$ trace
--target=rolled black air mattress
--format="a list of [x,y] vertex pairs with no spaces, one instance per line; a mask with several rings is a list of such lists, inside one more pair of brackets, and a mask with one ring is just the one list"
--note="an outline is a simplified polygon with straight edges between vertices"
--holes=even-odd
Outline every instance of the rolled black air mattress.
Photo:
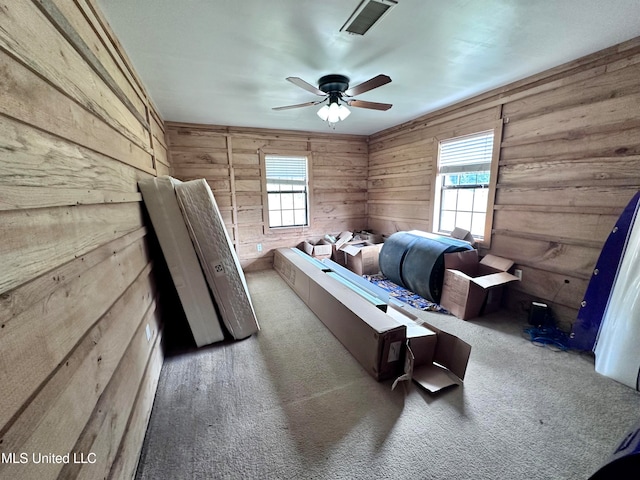
[[415,231],[394,233],[385,242],[380,250],[379,263],[380,269],[384,276],[393,282],[408,289],[426,299],[430,301],[438,303],[440,299],[444,274],[444,254],[472,249],[473,247],[467,242],[449,237]]

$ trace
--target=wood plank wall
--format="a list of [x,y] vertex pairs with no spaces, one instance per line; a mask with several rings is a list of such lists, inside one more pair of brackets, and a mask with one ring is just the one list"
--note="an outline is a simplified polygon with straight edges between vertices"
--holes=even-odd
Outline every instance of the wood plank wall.
[[368,228],[385,233],[414,228],[429,229],[431,213],[431,174],[437,153],[438,138],[465,133],[470,129],[484,130],[496,118],[502,118],[504,125],[490,253],[514,259],[523,271],[523,281],[509,290],[508,307],[518,311],[526,310],[532,298],[549,303],[560,324],[567,328],[575,319],[590,276],[603,244],[622,210],[640,186],[640,39],[635,39],[404,124],[371,136],[369,140],[370,158],[368,186]]
[[[24,0],[4,3],[0,8],[0,380],[0,478],[31,479],[70,478],[132,478],[136,468],[162,362],[158,264],[151,258],[152,247],[137,186],[138,179],[169,172],[163,123],[109,27],[92,0]],[[68,455],[61,463],[37,463],[40,455]],[[91,463],[73,463],[74,455]]]
[[[308,238],[316,240],[328,233],[337,233],[345,229],[355,231],[363,229],[366,225],[366,198],[368,155],[366,137],[339,135],[327,135],[286,131],[173,123],[167,122],[166,127],[173,176],[184,181],[204,177],[211,187],[244,270],[271,268],[273,256],[272,249],[295,245]],[[270,231],[263,218],[263,196],[261,152],[287,154],[310,152],[311,165],[311,226],[307,228],[283,229]],[[257,244],[262,244],[262,253],[257,250]]]

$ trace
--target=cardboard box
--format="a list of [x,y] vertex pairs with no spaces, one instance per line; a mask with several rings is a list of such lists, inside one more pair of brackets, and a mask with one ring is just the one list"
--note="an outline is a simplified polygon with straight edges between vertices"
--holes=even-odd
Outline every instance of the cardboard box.
[[475,239],[469,231],[458,227],[455,227],[453,231],[451,232],[450,236],[453,238],[463,240],[469,242],[474,247],[476,243]]
[[404,374],[396,379],[392,385],[392,389],[401,381],[412,381],[421,387],[433,393],[450,386],[461,384],[465,375],[471,350],[471,346],[457,337],[424,322],[407,310],[406,306],[391,301],[387,313],[401,323],[407,325],[407,333]]
[[379,273],[379,256],[382,244],[374,244],[367,242],[348,242],[340,248],[346,255],[345,260],[345,266],[350,270],[359,275],[373,275]]
[[380,234],[375,234],[371,232],[365,231],[361,231],[354,234],[354,240],[359,241],[365,241],[374,244],[378,244],[383,242],[383,236]]
[[508,273],[514,262],[510,260],[488,254],[479,261],[477,249],[462,252],[450,253],[444,255],[445,270],[442,293],[440,304],[458,318],[465,320],[498,310],[500,306],[503,287],[512,282],[521,280],[519,278]]
[[344,245],[353,239],[353,235],[350,231],[344,231],[339,234],[334,236],[336,240],[332,245],[331,259],[342,266],[346,266],[346,254],[340,249]]
[[325,239],[321,239],[317,241],[310,240],[306,240],[299,245],[299,248],[309,255],[316,258],[330,258],[332,253],[332,244]]
[[336,237],[336,241],[334,245],[337,249],[341,248],[344,244],[352,240],[353,236],[352,232],[347,231],[343,231]]
[[[341,275],[341,279],[336,278],[338,273],[326,268],[327,264],[314,261],[292,249],[282,248],[276,250],[274,256],[274,268],[332,333],[371,375],[378,380],[395,379],[401,375],[401,380],[412,379],[422,387],[434,392],[444,387],[461,383],[464,377],[471,347],[460,339],[427,324],[418,325],[418,319],[402,306],[390,301],[385,309],[380,309],[379,303],[368,300],[349,285],[348,276]],[[411,363],[411,373],[408,377],[404,367]]]
[[274,251],[274,268],[314,313],[370,374],[378,380],[394,378],[402,368],[403,360],[400,356],[406,337],[406,327],[400,324],[378,308],[356,294],[344,284],[329,276],[325,272],[291,249],[281,248]]

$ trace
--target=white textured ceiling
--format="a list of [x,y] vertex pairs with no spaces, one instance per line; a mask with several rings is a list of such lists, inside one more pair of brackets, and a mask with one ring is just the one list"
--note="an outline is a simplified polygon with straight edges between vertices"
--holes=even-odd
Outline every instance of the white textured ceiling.
[[[98,3],[129,56],[164,120],[208,124],[368,135],[418,117],[426,113],[640,35],[640,0],[403,0],[363,37],[338,32],[361,0],[98,0]],[[347,75],[353,86],[381,73],[391,76],[393,82],[356,97],[361,100],[394,104],[388,112],[351,108],[352,115],[332,129],[315,115],[319,106],[273,112],[272,107],[302,103],[320,98],[284,80],[295,75],[314,85],[321,76],[333,73]]]

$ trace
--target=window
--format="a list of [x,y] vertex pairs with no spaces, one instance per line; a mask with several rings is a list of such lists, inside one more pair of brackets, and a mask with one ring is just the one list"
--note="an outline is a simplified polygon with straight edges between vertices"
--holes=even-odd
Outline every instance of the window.
[[457,227],[470,231],[473,236],[482,241],[490,235],[492,213],[488,208],[493,205],[493,190],[491,182],[492,168],[492,161],[494,153],[494,131],[492,130],[465,136],[447,139],[439,142],[437,179],[435,183],[434,214],[434,232],[449,234]]
[[308,205],[308,167],[307,156],[282,156],[269,154],[264,156],[265,162],[265,171],[268,213],[268,224],[270,228],[308,226],[309,222]]

